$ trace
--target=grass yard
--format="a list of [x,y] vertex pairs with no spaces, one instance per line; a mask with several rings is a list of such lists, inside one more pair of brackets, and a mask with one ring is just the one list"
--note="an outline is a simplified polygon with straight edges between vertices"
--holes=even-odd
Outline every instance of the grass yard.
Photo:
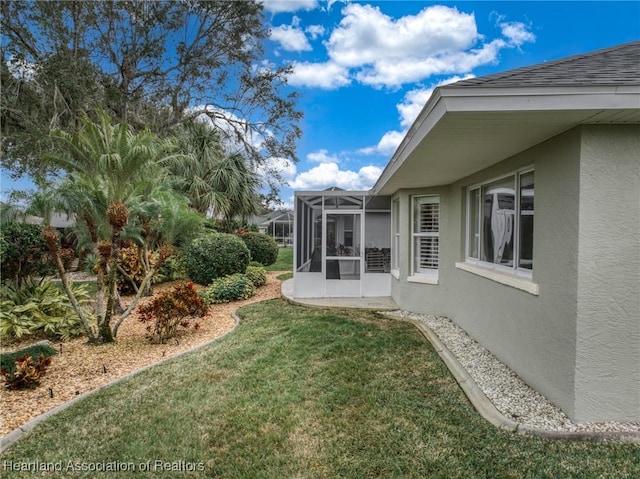
[[286,248],[279,248],[278,257],[275,263],[271,265],[266,267],[267,271],[293,271],[293,247],[288,247]]
[[77,471],[73,468],[117,467],[131,470],[105,473],[97,477],[275,478],[543,478],[640,478],[640,445],[611,443],[567,442],[524,437],[495,429],[474,411],[440,359],[413,326],[360,311],[308,309],[274,300],[244,307],[240,312],[243,319],[236,331],[212,346],[159,366],[86,399],[41,424],[0,458],[0,477],[36,477],[33,473],[7,472],[7,465],[20,462],[59,463],[63,471],[50,473],[47,477],[94,477],[96,473]]

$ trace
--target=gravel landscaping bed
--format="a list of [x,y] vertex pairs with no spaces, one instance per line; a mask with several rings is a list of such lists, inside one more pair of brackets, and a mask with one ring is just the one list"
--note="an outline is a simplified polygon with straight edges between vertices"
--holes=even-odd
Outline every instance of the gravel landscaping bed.
[[[247,300],[212,305],[207,315],[199,321],[200,328],[180,331],[178,335],[163,344],[151,343],[147,337],[146,324],[140,322],[137,310],[123,322],[118,334],[116,343],[97,346],[88,345],[85,336],[67,341],[51,343],[58,351],[37,389],[9,391],[0,385],[0,437],[40,415],[82,394],[109,383],[129,373],[187,351],[221,336],[233,328],[236,323],[230,313],[247,304],[280,297],[281,282],[275,278],[279,273],[269,272],[267,284],[258,289],[255,296]],[[17,350],[38,340],[28,337],[21,341],[1,345],[3,351]],[[172,288],[172,283],[154,286],[154,294]],[[144,304],[153,298],[143,298],[139,304]],[[123,297],[125,304],[131,298]]]
[[554,431],[583,432],[640,432],[640,422],[602,422],[574,423],[557,407],[547,399],[529,386],[510,369],[473,339],[461,328],[445,317],[426,315],[403,311],[381,312],[387,316],[418,320],[432,330],[469,373],[478,386],[504,416],[525,426]]

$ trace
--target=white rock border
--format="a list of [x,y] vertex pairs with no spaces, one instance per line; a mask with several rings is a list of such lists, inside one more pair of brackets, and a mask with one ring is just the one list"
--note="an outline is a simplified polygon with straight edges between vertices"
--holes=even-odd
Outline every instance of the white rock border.
[[415,324],[432,344],[479,413],[497,427],[526,434],[568,439],[625,440],[640,442],[640,422],[600,422],[574,423],[560,409],[539,393],[529,386],[510,369],[447,317],[421,314],[398,310],[377,312],[382,316],[395,318]]

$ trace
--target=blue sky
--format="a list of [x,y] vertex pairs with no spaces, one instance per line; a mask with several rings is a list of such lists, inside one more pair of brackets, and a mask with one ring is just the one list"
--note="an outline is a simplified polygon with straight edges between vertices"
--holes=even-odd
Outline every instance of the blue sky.
[[[458,2],[388,1],[263,0],[266,19],[272,30],[266,49],[265,65],[296,64],[290,85],[301,93],[299,108],[305,113],[301,125],[303,133],[298,150],[299,161],[296,165],[277,159],[272,160],[289,184],[281,188],[281,198],[287,208],[293,205],[293,191],[301,189],[323,189],[334,185],[347,189],[367,189],[372,186],[434,87],[470,76],[480,76],[603,48],[640,39],[640,2],[588,1],[551,2],[537,1],[462,1]],[[2,172],[2,197],[12,187],[25,188],[28,182],[11,182]]]
[[273,63],[296,62],[296,71],[290,82],[302,95],[300,106],[305,115],[302,122],[303,136],[298,149],[299,162],[295,166],[283,164],[281,168],[290,186],[282,188],[281,197],[287,207],[292,205],[292,191],[300,189],[321,189],[335,185],[347,189],[367,189],[372,186],[435,86],[470,76],[480,76],[603,48],[640,39],[640,2],[608,2],[476,1],[444,2],[409,1],[354,2],[303,0],[264,0],[268,20],[272,27],[271,41],[267,44],[268,60]]

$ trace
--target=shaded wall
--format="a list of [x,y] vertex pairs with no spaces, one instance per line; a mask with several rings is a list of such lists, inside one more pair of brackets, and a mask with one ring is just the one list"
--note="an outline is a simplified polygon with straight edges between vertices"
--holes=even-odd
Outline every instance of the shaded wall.
[[[512,369],[529,384],[561,408],[575,421],[640,420],[640,127],[592,126],[576,128],[446,187],[399,191],[402,233],[399,276],[392,279],[392,296],[401,308],[412,311],[447,315]],[[534,294],[461,269],[465,259],[466,188],[532,165],[535,169],[535,214],[533,275],[530,282],[538,291]],[[410,281],[410,219],[411,197],[416,194],[439,194],[441,202],[440,265],[438,284],[421,284]]]
[[640,126],[589,125],[582,128],[580,179],[581,188],[580,205],[580,238],[578,272],[578,309],[576,375],[576,415],[587,420],[601,420],[601,411],[606,408],[608,420],[640,419]]
[[[549,398],[570,415],[574,414],[574,378],[577,301],[577,265],[580,135],[574,131],[542,144],[440,190],[441,198],[440,266],[438,285],[410,284],[407,279],[409,260],[409,243],[403,240],[400,278],[393,281],[393,297],[400,307],[414,311],[445,314],[520,375],[526,382]],[[465,261],[465,236],[466,188],[531,165],[535,166],[535,213],[533,282],[539,286],[539,295],[534,295],[458,268],[455,263]],[[407,214],[402,214],[401,231],[410,231]],[[400,195],[402,203],[409,206],[410,194],[403,191]]]

